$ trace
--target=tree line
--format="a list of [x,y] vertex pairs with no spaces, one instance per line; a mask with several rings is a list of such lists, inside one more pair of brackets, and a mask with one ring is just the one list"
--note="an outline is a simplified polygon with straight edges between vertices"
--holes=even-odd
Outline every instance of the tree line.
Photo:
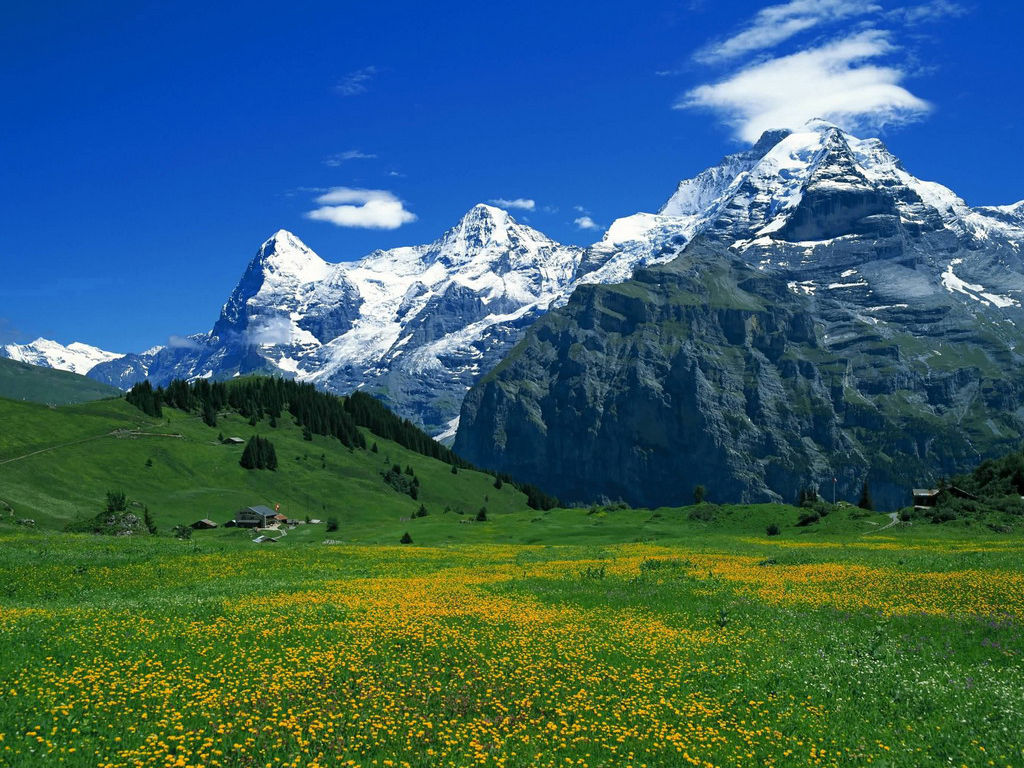
[[222,382],[199,379],[192,381],[174,380],[165,387],[153,388],[149,380],[136,384],[126,395],[126,400],[150,416],[161,418],[163,406],[199,414],[208,426],[216,426],[219,412],[229,409],[249,419],[252,426],[268,416],[272,427],[287,411],[309,440],[313,434],[336,438],[349,448],[367,448],[361,427],[382,438],[390,440],[417,453],[451,465],[453,473],[466,469],[484,472],[496,477],[496,483],[507,482],[526,495],[528,507],[544,510],[560,506],[559,500],[530,484],[517,481],[508,475],[478,468],[429,436],[409,420],[397,416],[384,403],[365,393],[356,392],[346,397],[329,394],[316,389],[312,384],[277,377],[253,376]]

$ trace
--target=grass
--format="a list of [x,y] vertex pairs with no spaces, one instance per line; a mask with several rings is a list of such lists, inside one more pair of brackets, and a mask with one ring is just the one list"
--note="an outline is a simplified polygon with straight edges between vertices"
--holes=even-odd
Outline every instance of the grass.
[[112,387],[73,373],[35,366],[0,357],[0,397],[25,401],[56,405],[72,404],[119,397],[120,391]]
[[[228,416],[214,429],[181,412],[153,421],[119,400],[55,409],[0,400],[0,463],[0,515],[0,767],[59,765],[75,768],[278,766],[454,767],[859,766],[1022,766],[1024,719],[1024,538],[966,525],[885,526],[890,518],[840,505],[814,526],[796,526],[800,510],[787,505],[716,505],[644,510],[616,508],[532,510],[508,483],[499,491],[488,475],[451,468],[371,436],[379,451],[349,451],[332,439],[306,440],[285,418],[276,430]],[[204,516],[223,521],[238,505],[277,502],[291,516],[338,517],[340,529],[299,525],[274,545],[254,546],[240,529],[197,530],[189,542],[166,536],[171,526]],[[63,533],[66,522],[97,512],[112,486],[150,507],[164,536],[108,537]],[[269,435],[282,462],[279,472],[246,472],[236,464],[241,448],[219,444],[217,432]],[[413,466],[423,491],[416,502],[386,486],[379,473],[392,463]],[[28,531],[14,520],[36,518],[39,528]],[[480,506],[488,508],[488,522],[471,522]],[[395,545],[406,530],[416,544]],[[422,501],[431,514],[411,517]]]
[[1022,540],[909,528],[867,537],[846,532],[769,539],[732,521],[699,537],[656,544],[613,543],[613,538],[545,546],[469,543],[440,547],[291,546],[257,547],[215,536],[184,543],[161,537],[113,539],[47,532],[0,532],[0,680],[0,764],[92,766],[471,766],[1020,765],[1024,709]]
[[[450,508],[449,518],[470,519],[485,505],[492,516],[526,508],[525,496],[507,484],[499,491],[489,475],[464,469],[452,476],[449,466],[367,433],[368,445],[378,444],[378,452],[348,449],[335,439],[317,436],[308,442],[286,416],[275,429],[265,421],[254,427],[237,415],[221,416],[217,427],[208,427],[197,417],[167,408],[163,419],[150,419],[123,401],[106,401],[57,409],[0,399],[0,499],[14,509],[11,517],[33,519],[41,527],[61,528],[73,520],[90,518],[103,509],[106,490],[123,490],[134,503],[147,506],[163,531],[207,517],[222,524],[239,508],[255,504],[280,505],[282,513],[295,518],[338,519],[340,530],[334,537],[373,543],[396,543],[422,502],[431,515],[416,522],[430,520]],[[275,472],[245,470],[238,465],[243,446],[220,444],[218,434],[228,437],[262,434],[274,443],[281,468]],[[381,474],[392,465],[411,466],[420,480],[421,495],[415,500],[385,485]],[[219,529],[206,535],[230,537],[247,536],[245,531]],[[314,533],[298,529],[285,538],[298,541]]]

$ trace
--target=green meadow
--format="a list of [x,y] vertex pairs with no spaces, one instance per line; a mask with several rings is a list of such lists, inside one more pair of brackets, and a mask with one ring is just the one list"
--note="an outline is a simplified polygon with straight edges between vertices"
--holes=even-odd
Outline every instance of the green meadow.
[[[332,437],[307,438],[287,416],[275,427],[221,414],[216,428],[173,408],[152,419],[119,399],[52,408],[0,399],[0,766],[217,767],[633,766],[1023,766],[1024,698],[1024,537],[979,524],[894,523],[890,516],[839,505],[814,524],[798,525],[803,510],[787,505],[721,505],[711,504],[639,511],[618,505],[538,510],[527,507],[525,494],[485,473],[452,467],[366,432],[367,449],[348,449]],[[252,544],[253,531],[221,527],[175,539],[174,528],[206,516],[222,524],[240,506],[277,503],[289,517],[337,521],[294,526],[272,544]],[[111,490],[125,492],[129,510],[150,509],[157,535],[107,536],[65,532],[66,526],[96,516]],[[277,471],[241,469],[241,446],[222,443],[218,436],[269,437],[279,458]],[[397,491],[382,476],[394,463],[419,478],[419,499]]]

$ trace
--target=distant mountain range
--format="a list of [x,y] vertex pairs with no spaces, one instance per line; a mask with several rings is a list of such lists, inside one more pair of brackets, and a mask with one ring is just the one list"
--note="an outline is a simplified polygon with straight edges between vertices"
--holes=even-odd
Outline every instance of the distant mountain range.
[[[901,447],[896,462],[907,477],[962,468],[1019,436],[1017,383],[1024,318],[1024,204],[972,208],[949,189],[915,178],[879,139],[859,139],[824,122],[813,121],[800,130],[768,132],[753,146],[684,181],[657,213],[640,213],[616,220],[600,241],[587,248],[561,245],[493,206],[477,205],[434,243],[373,252],[357,262],[327,263],[289,232],[278,231],[259,248],[210,332],[193,335],[172,346],[120,356],[83,345],[64,347],[44,340],[1,348],[0,355],[87,372],[90,377],[123,388],[146,377],[159,384],[174,378],[227,378],[251,372],[280,372],[340,393],[362,388],[441,438],[452,438],[463,414],[458,448],[480,464],[515,472],[569,498],[602,495],[652,503],[680,500],[664,488],[675,471],[684,486],[691,476],[657,454],[702,444],[701,457],[718,456],[722,489],[745,498],[786,498],[796,485],[836,478],[847,495],[875,466],[879,446],[853,433],[852,413],[892,416],[892,410],[922,419],[914,447]],[[720,401],[680,401],[670,385],[680,349],[688,350],[687,388],[724,387]],[[595,456],[603,433],[636,447],[606,468]],[[644,402],[653,409],[624,432],[624,416]],[[894,470],[878,482],[901,494],[904,477]],[[818,421],[782,418],[798,404]],[[645,439],[665,428],[665,447],[645,446]],[[577,479],[566,465],[570,455],[584,468]],[[689,430],[699,429],[711,443],[695,441]],[[588,482],[594,466],[601,466],[599,484]]]
[[470,385],[499,361],[535,319],[566,300],[577,284],[625,279],[637,265],[659,260],[657,254],[625,254],[603,245],[601,251],[563,245],[514,220],[505,210],[482,204],[474,206],[460,221],[431,244],[375,251],[359,261],[332,264],[323,260],[290,232],[280,230],[263,243],[221,311],[211,331],[181,339],[175,346],[159,347],[139,354],[117,355],[78,343],[65,347],[46,339],[0,348],[0,354],[38,364],[82,372],[99,381],[125,389],[144,378],[161,385],[175,378],[227,378],[248,373],[277,373],[312,382],[328,390],[344,394],[359,387],[380,397],[398,412],[437,434],[453,436],[461,401]]

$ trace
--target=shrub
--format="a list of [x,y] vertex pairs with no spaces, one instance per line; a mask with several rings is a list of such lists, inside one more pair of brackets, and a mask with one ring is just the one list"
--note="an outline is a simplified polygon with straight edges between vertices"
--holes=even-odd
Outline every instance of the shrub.
[[716,519],[716,514],[717,506],[708,504],[702,504],[688,513],[689,520],[705,522],[714,522]]
[[106,511],[109,513],[122,512],[127,510],[127,500],[124,491],[107,491],[106,496]]
[[335,517],[331,517],[327,520],[326,527],[326,532],[334,532],[338,530],[339,526],[339,521]]
[[821,519],[819,513],[814,511],[801,513],[797,522],[797,526],[804,527],[817,523]]
[[401,544],[412,544],[413,540],[411,536],[408,532],[405,532],[401,538],[400,541]]
[[767,525],[766,532],[767,536],[775,536],[780,535],[781,529],[779,525],[775,523]]

